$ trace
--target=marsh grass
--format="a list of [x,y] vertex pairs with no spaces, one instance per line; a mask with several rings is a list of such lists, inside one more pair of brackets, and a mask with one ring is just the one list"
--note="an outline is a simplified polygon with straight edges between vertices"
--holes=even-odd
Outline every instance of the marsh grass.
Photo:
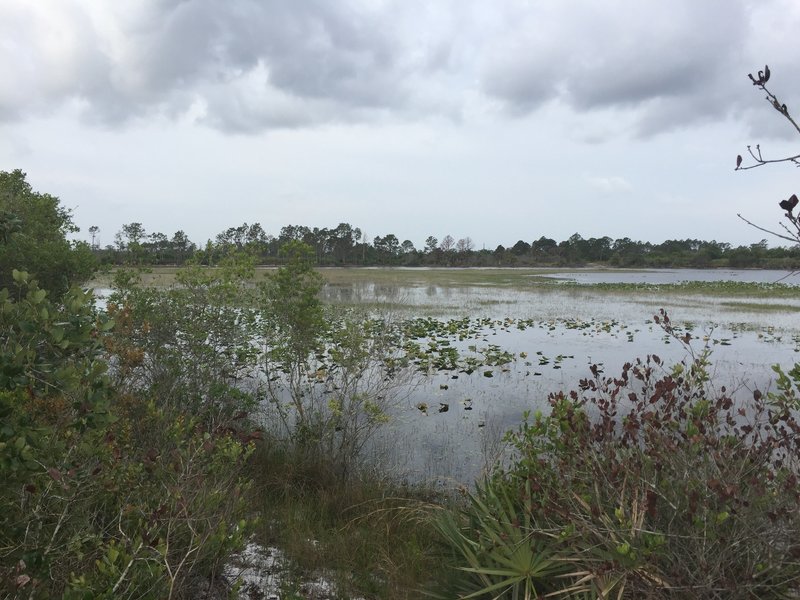
[[[475,286],[525,290],[561,290],[570,289],[593,293],[652,295],[703,295],[717,297],[785,298],[799,298],[800,292],[799,287],[778,282],[770,283],[735,281],[692,281],[659,284],[641,283],[580,283],[553,278],[557,274],[564,273],[563,269],[501,268],[327,268],[317,269],[329,286],[354,286],[372,284],[376,286],[415,287],[436,286],[446,288],[454,288]],[[180,268],[159,266],[146,269],[141,276],[143,286],[169,286],[174,284]],[[90,287],[109,287],[113,277],[113,271],[98,276],[90,283]],[[276,267],[256,267],[255,280],[262,280],[269,274],[275,272]],[[582,269],[581,273],[608,272],[608,269]]]
[[425,488],[392,483],[385,477],[366,474],[343,483],[334,469],[317,461],[307,462],[280,446],[273,446],[266,442],[257,449],[252,458],[252,507],[262,516],[256,537],[261,544],[279,546],[292,561],[295,570],[288,575],[297,581],[319,573],[335,584],[338,595],[344,598],[359,597],[381,599],[417,599],[436,581],[441,581],[453,566],[441,559],[441,541],[433,525],[434,517],[449,500]]
[[698,295],[717,297],[780,298],[800,298],[800,289],[796,286],[780,283],[747,282],[739,281],[686,281],[677,283],[652,284],[640,283],[599,283],[588,285],[566,282],[562,285],[569,287],[577,287],[600,292]]
[[738,302],[724,301],[719,304],[729,310],[759,312],[800,312],[800,305],[784,304],[760,302]]

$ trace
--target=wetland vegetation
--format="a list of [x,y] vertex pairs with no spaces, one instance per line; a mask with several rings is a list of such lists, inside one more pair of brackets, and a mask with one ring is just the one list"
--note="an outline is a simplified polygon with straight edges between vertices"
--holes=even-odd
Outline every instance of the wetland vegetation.
[[[230,575],[229,559],[246,544],[277,545],[288,556],[280,586],[282,597],[303,597],[306,575],[321,571],[340,597],[416,598],[424,591],[450,598],[545,594],[588,597],[781,597],[797,589],[800,374],[799,286],[786,272],[505,268],[318,268],[315,248],[295,239],[279,248],[278,267],[258,267],[248,251],[226,253],[213,267],[196,260],[179,267],[130,265],[100,275],[91,283],[100,298],[69,284],[86,279],[86,247],[65,243],[70,215],[58,211],[52,253],[59,255],[59,270],[37,269],[48,261],[47,249],[26,263],[15,251],[0,255],[10,276],[0,296],[2,333],[0,372],[0,468],[3,479],[0,548],[3,593],[10,597],[194,597],[225,584],[225,593],[260,593]],[[0,246],[37,233],[5,215],[6,235]],[[36,194],[16,178],[9,196]]]

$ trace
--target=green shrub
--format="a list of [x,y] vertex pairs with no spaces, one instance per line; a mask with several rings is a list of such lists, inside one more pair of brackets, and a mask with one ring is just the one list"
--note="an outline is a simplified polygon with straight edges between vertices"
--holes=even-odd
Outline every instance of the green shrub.
[[193,266],[181,270],[177,276],[178,285],[167,289],[140,287],[135,271],[119,270],[115,277],[115,292],[109,299],[108,309],[117,321],[115,335],[107,341],[107,348],[115,359],[114,383],[117,388],[131,393],[146,394],[160,407],[203,415],[206,420],[221,426],[238,413],[251,410],[255,406],[258,384],[259,349],[256,343],[256,315],[251,296],[252,264],[234,258],[217,270]]
[[[708,352],[668,369],[656,355],[624,365],[619,377],[607,377],[594,365],[591,377],[580,382],[578,391],[550,395],[550,414],[536,413],[507,438],[517,452],[513,463],[479,487],[463,517],[444,519],[441,529],[465,563],[465,571],[481,576],[463,597],[524,597],[527,589],[596,598],[778,598],[796,595],[800,587],[799,496],[800,424],[797,420],[800,369],[797,365],[787,376],[779,370],[778,391],[767,396],[755,391],[752,402],[735,403],[724,386],[716,390],[708,375]],[[548,575],[528,570],[534,559],[562,568]],[[688,343],[690,337],[677,335],[665,314],[660,318],[667,332]]]
[[0,290],[0,481],[0,590],[8,597],[45,598],[176,598],[193,578],[213,576],[226,555],[241,544],[246,527],[243,497],[248,485],[241,473],[250,450],[246,437],[230,427],[213,427],[198,417],[147,399],[147,393],[120,393],[109,378],[105,346],[113,336],[114,321],[94,311],[90,294],[72,288],[57,304],[24,273],[14,271],[15,290]]
[[302,460],[323,464],[338,474],[339,479],[346,479],[356,471],[365,446],[377,430],[388,421],[390,409],[404,391],[411,389],[413,374],[401,357],[395,334],[387,322],[358,313],[339,311],[323,306],[319,296],[324,281],[313,268],[313,253],[308,245],[291,241],[284,247],[288,262],[261,285],[259,299],[263,378],[273,433],[284,443],[291,444],[294,455],[305,455]]

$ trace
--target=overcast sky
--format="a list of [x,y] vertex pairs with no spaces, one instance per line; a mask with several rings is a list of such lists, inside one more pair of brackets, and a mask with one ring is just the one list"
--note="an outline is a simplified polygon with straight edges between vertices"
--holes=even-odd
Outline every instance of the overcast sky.
[[738,212],[766,227],[777,228],[782,215],[777,202],[800,190],[800,172],[785,164],[734,173],[735,156],[758,142],[769,158],[798,153],[800,138],[750,83],[746,75],[770,64],[772,91],[800,115],[800,1],[791,0],[269,0],[0,0],[0,170],[23,169],[34,189],[59,196],[83,230],[98,225],[105,246],[125,222],[142,221],[148,233],[184,231],[200,244],[227,227],[259,221],[270,234],[289,223],[331,228],[345,221],[373,236],[392,233],[421,247],[427,236],[471,237],[479,249],[547,236],[561,240],[573,235],[650,240],[697,238],[750,245],[765,236],[736,218]]

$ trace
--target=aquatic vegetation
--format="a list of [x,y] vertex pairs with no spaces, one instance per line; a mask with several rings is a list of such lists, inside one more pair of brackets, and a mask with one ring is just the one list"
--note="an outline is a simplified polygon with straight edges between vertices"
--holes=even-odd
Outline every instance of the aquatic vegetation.
[[661,294],[676,295],[680,294],[731,297],[768,298],[798,298],[798,286],[779,282],[770,283],[764,282],[722,281],[685,281],[674,283],[581,283],[570,281],[555,281],[551,284],[567,288],[590,289],[594,291],[625,294],[635,293],[640,294],[663,295]]
[[479,483],[460,512],[446,511],[439,522],[440,532],[461,563],[458,582],[460,597],[510,597],[667,598],[689,596],[699,598],[738,597],[780,598],[796,596],[800,572],[796,558],[799,496],[797,492],[800,394],[800,365],[787,373],[776,367],[776,391],[766,394],[755,388],[746,402],[736,401],[730,390],[713,379],[709,348],[691,348],[692,335],[675,329],[664,312],[659,319],[665,334],[687,349],[687,358],[671,365],[654,354],[624,364],[617,376],[606,376],[593,364],[576,389],[551,393],[546,407],[531,411],[506,440],[516,449],[513,458]]

